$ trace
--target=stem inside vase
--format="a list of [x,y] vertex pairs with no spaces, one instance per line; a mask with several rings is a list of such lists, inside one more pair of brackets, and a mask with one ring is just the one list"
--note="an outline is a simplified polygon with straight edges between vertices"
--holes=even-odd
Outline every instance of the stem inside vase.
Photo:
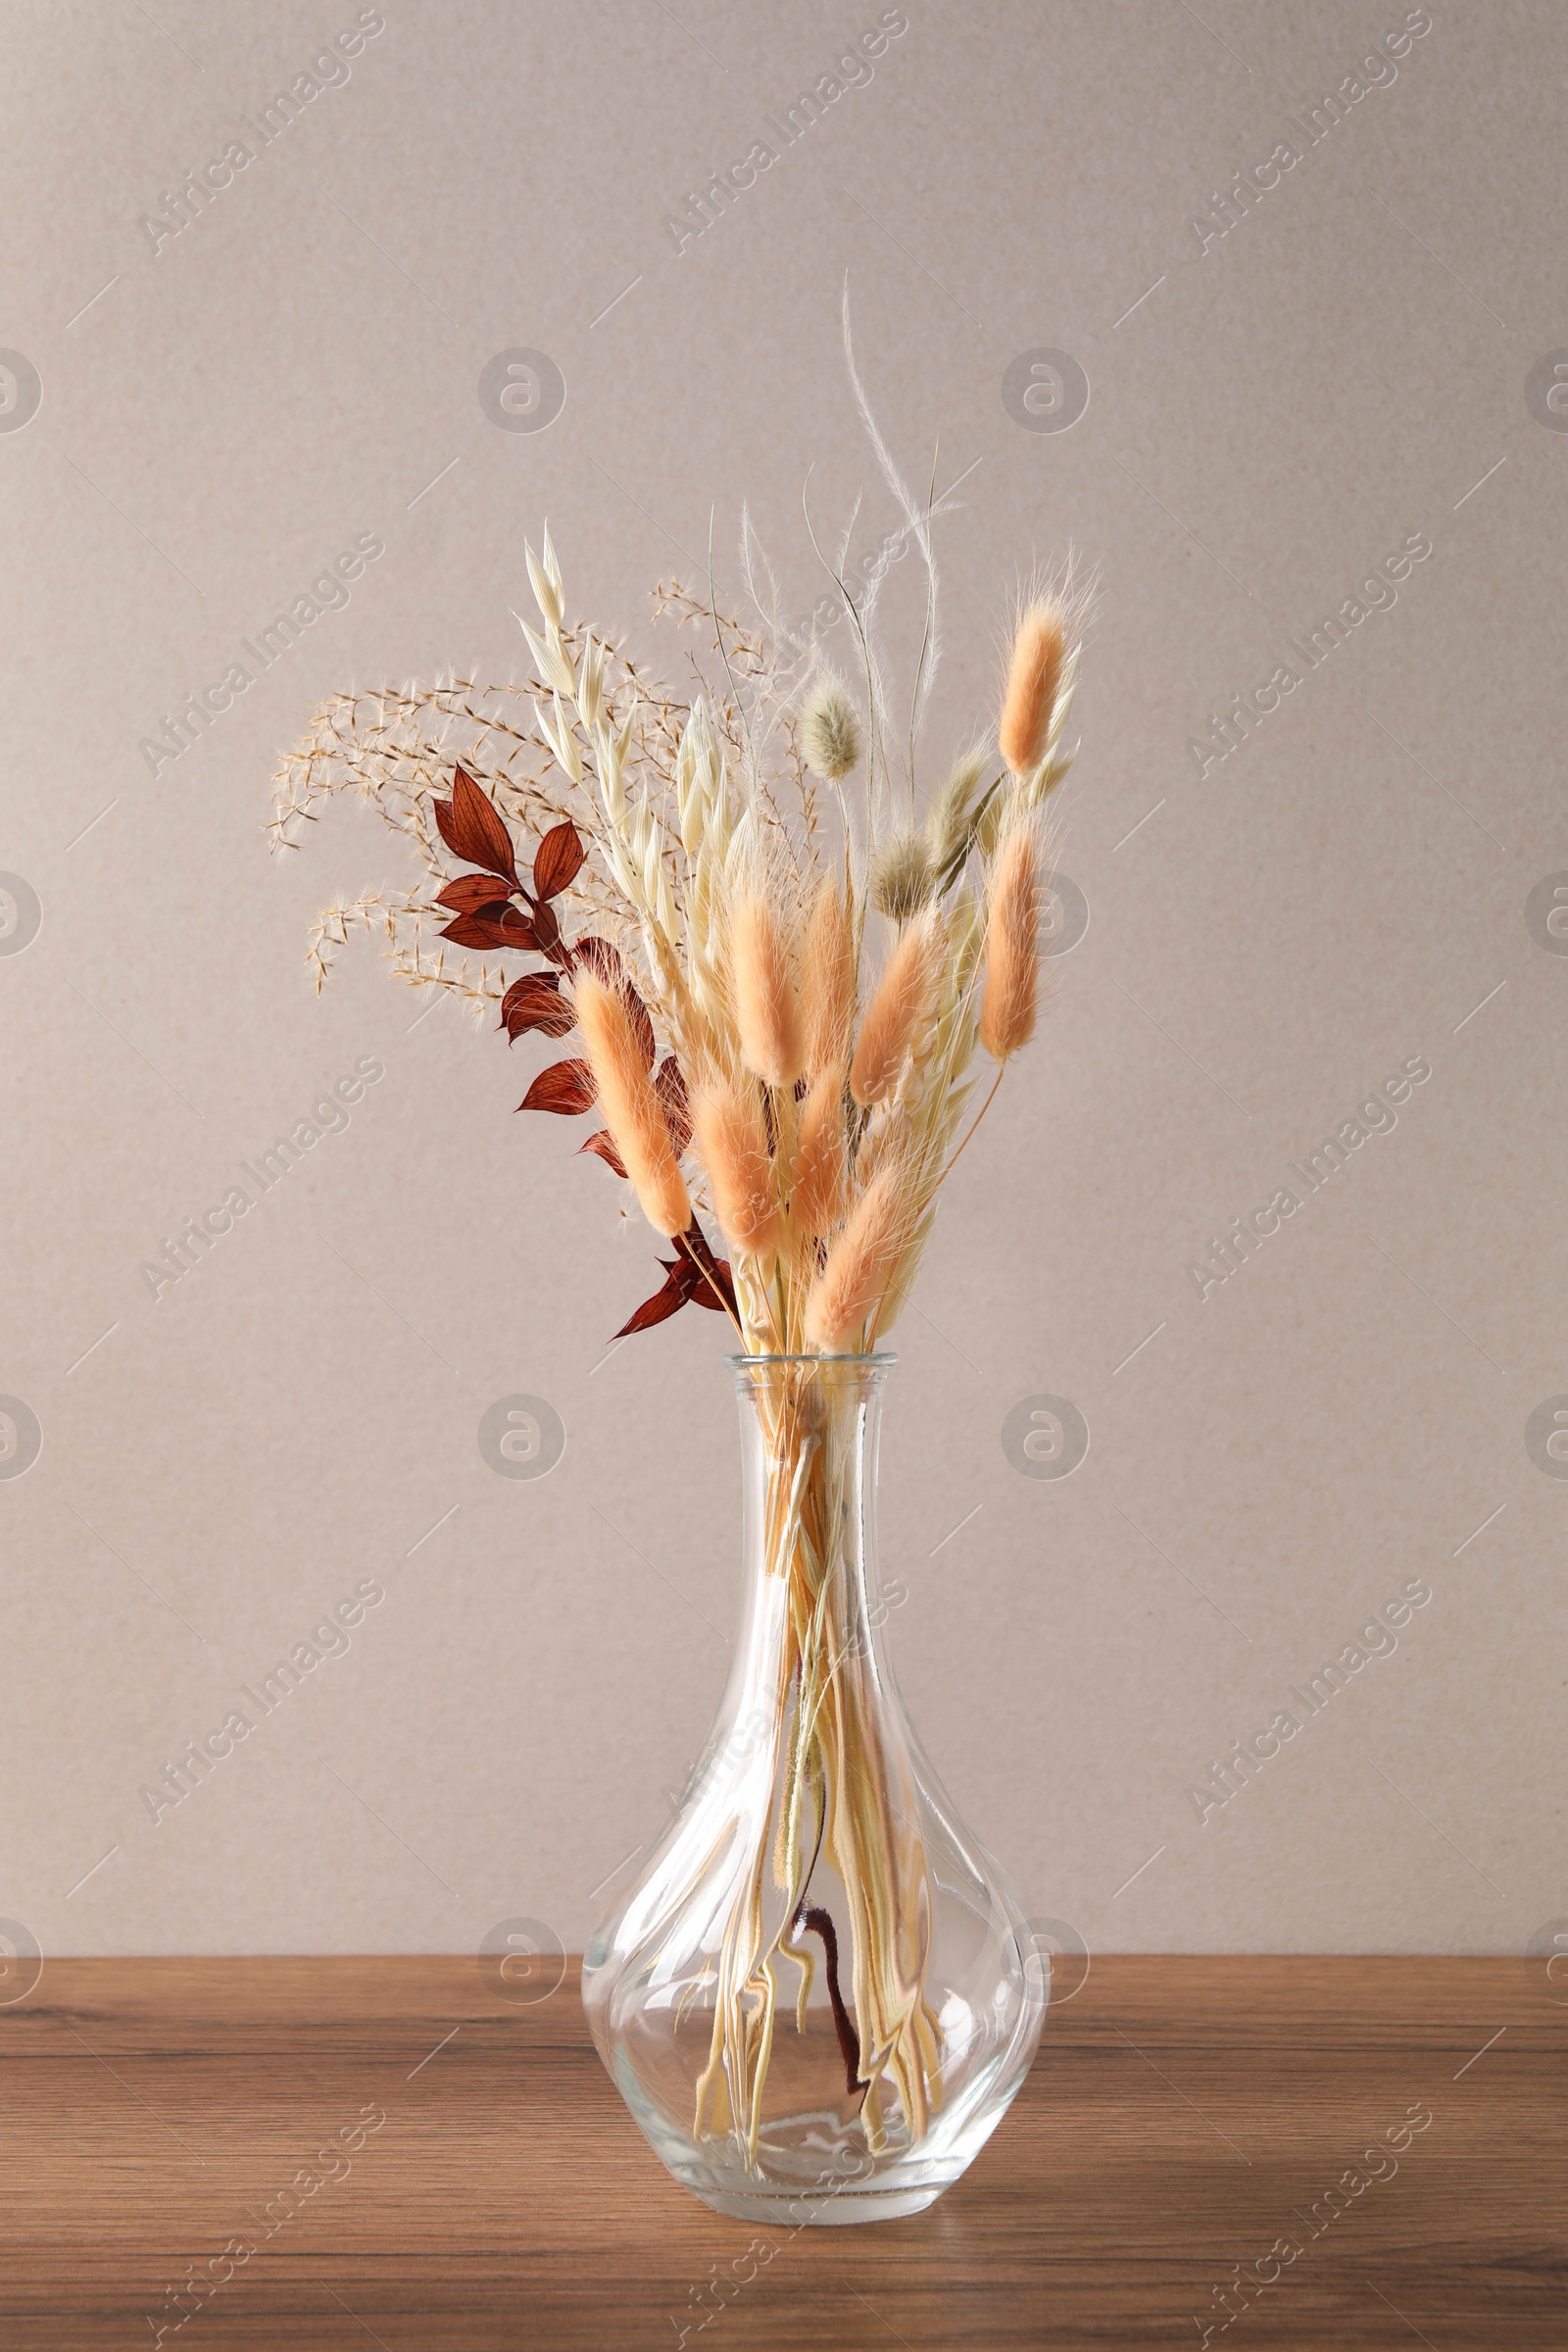
[[[942,2027],[924,1995],[932,1925],[929,1866],[907,1757],[895,1732],[872,1628],[870,1534],[878,1392],[887,1358],[734,1358],[750,1453],[749,1507],[760,1517],[761,1571],[781,1617],[771,1716],[774,1808],[754,1829],[747,1866],[717,1952],[710,2052],[695,2093],[694,2136],[731,2133],[755,2166],[782,1993],[794,1992],[783,2030],[805,2034],[819,1947],[849,2100],[874,2155],[887,2141],[889,2083],[902,2111],[904,2144],[918,2145],[941,2099]],[[837,1884],[823,1900],[824,1861]]]
[[745,1599],[726,1690],[701,1763],[661,1835],[621,1868],[584,1958],[583,1996],[598,2046],[627,2104],[670,2172],[717,2211],[742,2219],[834,2225],[916,2213],[960,2175],[998,2123],[1025,2075],[1044,2020],[1046,1981],[1019,1903],[998,1863],[961,1824],[909,1722],[886,1658],[876,1537],[876,1450],[887,1357],[732,1357],[742,1404]]

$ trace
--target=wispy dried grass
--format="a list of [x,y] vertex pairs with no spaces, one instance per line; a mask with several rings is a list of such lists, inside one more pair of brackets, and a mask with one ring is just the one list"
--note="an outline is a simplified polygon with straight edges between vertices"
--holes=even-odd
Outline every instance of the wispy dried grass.
[[1055,599],[1033,601],[1021,614],[1016,627],[999,727],[999,746],[1006,767],[1019,776],[1036,768],[1044,757],[1063,674],[1068,646],[1065,612]]
[[790,1211],[799,1245],[814,1255],[816,1244],[835,1231],[842,1213],[847,1174],[847,1139],[845,1109],[845,1073],[842,1063],[828,1062],[819,1069],[802,1105],[790,1177]]
[[961,857],[970,844],[975,802],[988,767],[988,755],[983,745],[964,755],[950,771],[927,815],[926,833],[931,862],[939,877]]
[[873,1318],[897,1257],[908,1238],[914,1202],[908,1165],[895,1161],[882,1167],[859,1197],[829,1250],[825,1264],[810,1288],[806,1307],[805,1334],[808,1346],[824,1352],[840,1352],[858,1341]]
[[936,874],[929,844],[921,834],[911,832],[898,834],[882,849],[871,868],[869,897],[874,908],[899,924],[906,922],[930,902],[936,887]]
[[[1030,598],[1018,622],[1001,730],[1004,766],[973,748],[945,774],[920,831],[889,814],[885,666],[874,648],[875,581],[858,593],[842,571],[853,636],[866,641],[866,708],[768,618],[749,628],[675,585],[660,589],[660,605],[686,632],[706,622],[717,666],[697,665],[684,695],[655,683],[622,648],[571,621],[554,547],[526,554],[540,623],[526,626],[527,674],[498,687],[470,675],[331,698],[279,769],[274,842],[292,847],[338,795],[371,805],[412,851],[416,879],[400,890],[380,883],[327,907],[308,945],[318,986],[356,930],[382,938],[400,978],[456,992],[477,1017],[502,1004],[520,968],[501,936],[477,951],[448,901],[453,854],[440,817],[460,764],[519,845],[517,870],[527,884],[533,843],[569,824],[583,859],[550,903],[562,944],[545,949],[570,986],[614,1148],[652,1223],[670,1236],[689,1230],[692,1200],[710,1200],[735,1262],[736,1307],[745,1344],[767,1350],[801,1344],[809,1286],[862,1200],[894,1165],[914,1170],[917,1198],[933,1198],[968,1097],[965,1071],[977,1045],[1010,1059],[1034,1026],[1037,878],[1022,821],[1066,771],[1060,729],[1071,697],[1081,605],[1067,585]],[[697,1107],[691,1179],[681,1169],[648,1076],[624,1003],[572,967],[574,941],[591,934],[620,949],[662,1049],[690,1085]],[[906,1240],[881,1328],[901,1304],[930,1223],[928,1206]],[[836,1119],[828,1072],[846,1073],[854,1119]],[[765,568],[748,520],[744,561],[754,582]],[[881,914],[895,927],[879,957],[868,930]],[[910,506],[912,543],[929,539],[929,513]],[[853,805],[843,787],[858,761],[867,768]],[[825,825],[812,771],[831,783]]]
[[894,948],[866,1008],[851,1064],[850,1088],[856,1102],[864,1108],[873,1105],[891,1090],[931,1009],[940,987],[947,951],[946,927],[940,907],[933,907],[904,931]]
[[736,1022],[742,1055],[748,1067],[770,1088],[793,1087],[804,1066],[802,1027],[790,946],[779,908],[766,895],[753,890],[734,905],[730,920],[730,946],[734,984]]
[[861,731],[858,715],[848,695],[836,681],[826,680],[810,691],[801,710],[801,743],[808,766],[823,779],[837,783],[852,772],[858,762],[861,750]]
[[646,1216],[657,1231],[672,1239],[686,1231],[691,1223],[691,1202],[674,1150],[665,1112],[653,1086],[623,995],[585,970],[578,970],[573,987],[573,1005],[606,1123]]
[[991,876],[985,976],[979,1034],[983,1048],[998,1063],[1005,1061],[1028,1042],[1034,1031],[1040,974],[1038,932],[1040,908],[1040,842],[1034,826],[1025,819],[1015,824],[1004,839]]
[[780,1243],[780,1206],[760,1100],[756,1087],[742,1081],[713,1080],[700,1088],[692,1102],[694,1141],[711,1189],[714,1211],[731,1252],[756,1258],[770,1257]]
[[841,893],[833,879],[821,881],[809,916],[802,963],[801,998],[806,1071],[812,1075],[848,1059],[855,1012],[856,963],[855,940]]

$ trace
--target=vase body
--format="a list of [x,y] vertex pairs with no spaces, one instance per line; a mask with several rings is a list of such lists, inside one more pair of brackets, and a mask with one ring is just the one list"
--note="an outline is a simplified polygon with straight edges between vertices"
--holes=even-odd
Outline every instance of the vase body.
[[620,1872],[583,1963],[584,2003],[601,2056],[639,2125],[673,2176],[713,2208],[741,2219],[836,2224],[905,2215],[928,2204],[972,2162],[1023,2081],[1041,2034],[1049,1980],[1007,1880],[956,1815],[910,1726],[887,1660],[875,1524],[877,1435],[888,1357],[732,1358],[740,1398],[744,1474],[744,1604],[728,1689],[700,1765],[663,1835]]

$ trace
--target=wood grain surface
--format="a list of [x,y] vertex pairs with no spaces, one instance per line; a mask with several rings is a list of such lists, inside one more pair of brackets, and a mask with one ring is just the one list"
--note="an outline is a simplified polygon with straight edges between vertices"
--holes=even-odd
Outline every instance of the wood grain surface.
[[[1440,1958],[1098,1958],[1083,1991],[1054,2014],[1026,2089],[966,2178],[923,2216],[854,2230],[759,2230],[712,2216],[662,2174],[601,2069],[580,2016],[574,1968],[546,1999],[514,2007],[470,1960],[383,1958],[53,1961],[25,2002],[0,2011],[0,2343],[10,2352],[153,2345],[312,2347],[321,2352],[491,2352],[491,2347],[677,2347],[872,2352],[966,2347],[1200,2344],[1357,2348],[1568,2347],[1568,2010],[1525,1962]],[[195,2264],[210,2284],[183,2307],[171,2299]]]

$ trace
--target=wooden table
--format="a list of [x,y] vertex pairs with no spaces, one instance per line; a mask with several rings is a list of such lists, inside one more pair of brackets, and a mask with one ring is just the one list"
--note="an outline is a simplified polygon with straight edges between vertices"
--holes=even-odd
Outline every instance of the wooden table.
[[[11,2352],[165,2343],[420,2352],[677,2346],[682,2328],[706,2351],[1118,2345],[1213,2345],[1395,2348],[1568,2347],[1568,2010],[1523,1960],[1097,1958],[1088,1984],[1052,2018],[1030,2083],[968,2176],[925,2215],[865,2229],[757,2232],[713,2216],[668,2181],[622,2109],[585,2035],[574,1974],[533,2006],[513,2006],[470,1962],[448,1958],[53,1961],[27,2001],[0,2012],[0,2343]],[[211,2282],[175,2339],[176,2289],[193,2263]]]

